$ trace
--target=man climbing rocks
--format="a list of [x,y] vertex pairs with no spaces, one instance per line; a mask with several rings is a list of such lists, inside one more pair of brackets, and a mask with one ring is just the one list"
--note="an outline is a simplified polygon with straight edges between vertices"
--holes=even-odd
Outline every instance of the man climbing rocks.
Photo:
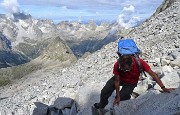
[[[116,96],[114,102],[114,104],[118,104],[119,106],[120,101],[122,101],[127,100],[131,98],[131,95],[134,89],[137,85],[140,75],[141,71],[140,73],[139,66],[141,65],[137,64],[141,62],[142,70],[146,72],[154,79],[164,92],[169,92],[172,90],[174,90],[174,88],[166,88],[160,79],[155,72],[151,70],[150,66],[143,60],[139,58],[139,62],[138,61],[136,57],[131,54],[127,55],[129,54],[124,55],[120,54],[123,52],[119,52],[119,47],[118,49],[118,53],[119,57],[118,61],[114,64],[113,72],[114,76],[109,80],[108,80],[106,84],[101,91],[100,98],[100,102],[94,104],[94,107],[98,109],[99,108],[104,108],[108,103],[108,98],[109,98],[115,89],[116,93]],[[120,87],[118,86],[122,86],[122,88],[120,91]]]

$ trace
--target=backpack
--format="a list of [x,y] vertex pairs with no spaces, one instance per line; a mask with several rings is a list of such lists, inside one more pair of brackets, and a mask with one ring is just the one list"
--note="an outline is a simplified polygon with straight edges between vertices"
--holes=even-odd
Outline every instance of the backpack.
[[133,39],[121,39],[120,41],[119,39],[118,46],[118,52],[122,55],[128,55],[126,54],[136,55],[140,54],[141,51],[140,50],[137,46]]
[[[120,39],[118,43],[118,52],[117,52],[119,56],[120,59],[120,56],[125,55],[131,55],[135,57],[137,64],[138,62],[138,67],[140,74],[141,72],[140,79],[143,80],[145,79],[143,78],[142,77],[142,72],[145,76],[146,78],[147,76],[143,70],[142,65],[142,63],[140,61],[139,55],[141,52],[139,48],[137,46],[134,40],[132,39]],[[119,71],[120,69],[120,61],[119,63]]]

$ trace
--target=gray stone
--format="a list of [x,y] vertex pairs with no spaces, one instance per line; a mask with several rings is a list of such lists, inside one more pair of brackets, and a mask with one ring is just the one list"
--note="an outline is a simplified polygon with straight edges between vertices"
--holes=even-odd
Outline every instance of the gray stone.
[[161,66],[169,65],[170,64],[170,60],[169,60],[162,58],[161,61]]
[[175,60],[170,62],[170,65],[173,67],[177,66],[180,67],[180,58],[179,58],[175,59]]

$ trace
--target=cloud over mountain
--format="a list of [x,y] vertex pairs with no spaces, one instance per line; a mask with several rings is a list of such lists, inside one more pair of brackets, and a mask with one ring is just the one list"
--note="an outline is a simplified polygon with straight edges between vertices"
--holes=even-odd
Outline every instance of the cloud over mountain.
[[4,0],[0,5],[3,9],[9,13],[10,13],[13,14],[11,13],[16,13],[20,11],[19,6],[19,4],[17,0]]
[[[76,0],[61,1],[59,0],[17,0],[5,0],[7,1],[0,0],[1,4],[2,5],[4,9],[8,9],[8,12],[18,11],[18,9],[21,9],[22,11],[26,11],[34,17],[37,18],[45,18],[52,19],[56,22],[59,23],[59,21],[80,21],[95,20],[100,20],[113,21],[117,20],[118,15],[119,15],[121,11],[122,13],[123,7],[129,8],[126,6],[133,6],[126,10],[133,10],[134,6],[135,11],[136,12],[132,12],[138,16],[135,17],[142,17],[139,19],[147,19],[147,17],[151,16],[153,12],[160,4],[164,0],[150,0],[152,1],[144,0],[137,0],[133,1],[125,0],[98,0],[100,1],[94,0],[80,0],[82,1]],[[1,10],[0,8],[0,12],[1,14]]]
[[135,15],[135,11],[136,11],[134,6],[133,5],[129,5],[124,7],[122,12],[118,17],[117,21],[119,25],[126,28],[133,27],[137,25],[139,25],[137,24],[143,20],[139,17]]

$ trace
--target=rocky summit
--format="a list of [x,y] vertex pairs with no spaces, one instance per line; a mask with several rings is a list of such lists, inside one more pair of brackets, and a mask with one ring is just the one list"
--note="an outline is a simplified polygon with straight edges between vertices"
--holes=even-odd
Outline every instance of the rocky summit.
[[[64,68],[57,66],[46,66],[26,75],[21,79],[12,84],[0,88],[0,115],[39,115],[45,111],[47,111],[47,106],[63,109],[64,114],[73,115],[69,113],[80,115],[92,115],[91,106],[95,103],[99,101],[99,97],[102,87],[104,86],[108,79],[112,77],[112,72],[113,66],[117,59],[117,44],[118,40],[115,41],[104,46],[99,50],[83,58],[78,59],[76,63],[71,63],[69,67]],[[152,69],[157,73],[164,84],[168,88],[177,88],[169,93],[162,93],[161,89],[155,82],[149,75],[144,81],[139,81],[137,86],[130,100],[120,102],[119,106],[112,106],[113,99],[116,97],[114,92],[109,99],[109,103],[106,107],[106,115],[110,114],[110,108],[113,108],[115,115],[180,115],[180,48],[179,18],[179,13],[180,0],[165,0],[164,4],[159,7],[156,13],[142,24],[134,29],[126,36],[134,38],[138,45],[142,51],[142,57],[148,62]],[[51,50],[59,46],[57,42],[52,42],[53,45],[49,45],[49,51],[44,50],[42,55],[49,59],[56,60],[54,56],[61,59],[63,59],[58,56],[62,54],[58,52],[52,54]],[[71,104],[72,109],[64,109],[60,103],[66,104],[72,101],[68,100],[70,99],[74,100]],[[65,49],[63,54],[68,58],[69,54],[69,50]],[[56,37],[55,41],[60,41],[62,40]],[[71,59],[74,59],[73,55]],[[75,100],[76,104],[73,104]],[[75,110],[75,113],[71,112]]]

